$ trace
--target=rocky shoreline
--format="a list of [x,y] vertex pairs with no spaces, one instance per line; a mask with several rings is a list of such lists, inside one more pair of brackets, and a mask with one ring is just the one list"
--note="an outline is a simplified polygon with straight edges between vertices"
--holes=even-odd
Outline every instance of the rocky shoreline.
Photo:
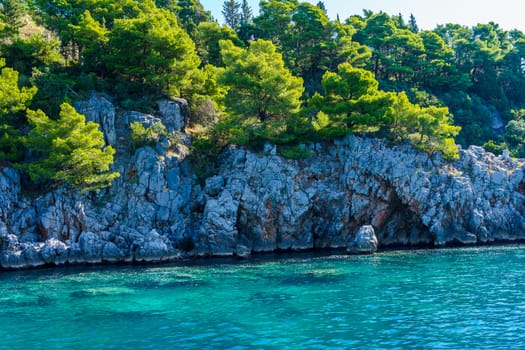
[[[286,160],[278,155],[274,146],[266,145],[264,152],[254,153],[241,148],[229,147],[220,156],[218,173],[199,186],[187,156],[188,137],[183,132],[188,121],[187,106],[182,100],[159,101],[159,113],[155,116],[117,110],[104,95],[95,95],[75,107],[89,119],[99,122],[108,142],[117,148],[118,154],[114,167],[122,174],[112,187],[97,194],[79,194],[60,189],[52,190],[35,197],[24,193],[19,172],[7,167],[0,168],[0,265],[2,269],[27,268],[52,265],[133,262],[162,262],[202,256],[246,256],[260,252],[346,249],[354,253],[371,252],[391,246],[405,247],[489,244],[495,242],[512,242],[525,240],[525,161],[512,159],[506,154],[497,157],[476,146],[460,152],[460,160],[449,163],[436,154],[430,156],[407,145],[391,146],[382,140],[349,136],[330,144],[310,145],[311,157],[303,160]],[[138,121],[146,125],[160,119],[172,132],[180,133],[181,145],[174,150],[163,139],[154,147],[143,147],[130,154],[126,147],[130,121]]]

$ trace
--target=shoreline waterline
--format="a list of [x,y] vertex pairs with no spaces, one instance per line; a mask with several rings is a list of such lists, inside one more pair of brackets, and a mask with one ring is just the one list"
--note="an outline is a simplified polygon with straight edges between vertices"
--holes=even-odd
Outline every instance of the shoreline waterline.
[[252,252],[250,256],[244,257],[234,255],[222,256],[218,255],[214,256],[197,256],[193,255],[183,256],[179,258],[156,261],[126,261],[91,263],[68,263],[58,265],[53,263],[39,266],[31,266],[19,268],[6,268],[0,267],[0,274],[5,273],[11,273],[29,271],[44,271],[76,269],[105,269],[133,267],[160,267],[209,266],[229,264],[257,263],[271,261],[282,261],[298,259],[304,259],[327,258],[333,257],[338,258],[352,258],[372,256],[381,256],[386,254],[419,253],[439,252],[453,250],[471,250],[496,248],[525,249],[525,239],[521,240],[509,241],[501,241],[478,244],[462,244],[441,246],[429,245],[406,246],[400,245],[383,247],[379,246],[377,252],[370,254],[350,254],[343,248],[317,248],[305,250],[280,250],[269,252]]

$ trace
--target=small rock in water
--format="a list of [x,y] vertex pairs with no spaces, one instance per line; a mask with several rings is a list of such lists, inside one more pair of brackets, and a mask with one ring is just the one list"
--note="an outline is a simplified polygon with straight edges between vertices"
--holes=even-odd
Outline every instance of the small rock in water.
[[249,258],[251,254],[251,248],[238,244],[240,245],[237,245],[235,253],[237,257],[242,258]]
[[374,229],[371,225],[365,225],[360,228],[357,233],[355,239],[348,244],[347,248],[347,252],[354,254],[371,254],[377,252],[378,241]]

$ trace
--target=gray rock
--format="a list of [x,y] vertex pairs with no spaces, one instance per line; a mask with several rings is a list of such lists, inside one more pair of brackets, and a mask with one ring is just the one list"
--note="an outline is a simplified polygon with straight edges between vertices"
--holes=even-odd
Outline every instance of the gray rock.
[[371,254],[377,251],[378,244],[378,240],[375,234],[374,228],[370,225],[366,225],[361,227],[357,233],[354,240],[348,243],[347,252],[354,254]]
[[251,249],[243,245],[237,245],[235,252],[235,255],[238,257],[243,258],[247,258],[251,256]]
[[67,254],[68,248],[66,244],[60,241],[55,238],[47,239],[44,246],[40,251],[40,255],[45,263],[51,263],[62,264],[67,261]]
[[126,122],[128,124],[130,124],[136,122],[140,123],[145,127],[150,127],[158,123],[162,123],[162,120],[159,118],[149,114],[145,114],[140,112],[134,111],[130,111],[125,113],[122,117]]
[[187,101],[183,99],[177,98],[173,98],[175,99],[167,100],[165,99],[157,101],[157,106],[158,106],[160,115],[163,123],[166,127],[169,132],[177,131],[181,131],[185,129],[188,124],[189,120],[189,107]]
[[213,176],[211,177],[206,179],[205,191],[207,195],[214,197],[218,195],[223,188],[225,183],[224,177],[220,176]]
[[99,236],[92,232],[87,231],[81,234],[79,238],[79,245],[80,251],[86,263],[98,263],[102,262],[102,251],[105,243],[100,240]]
[[32,243],[34,244],[26,244],[25,247],[22,252],[23,257],[26,263],[26,266],[31,267],[36,267],[41,266],[45,264],[45,262],[40,253],[42,249],[42,245]]
[[115,108],[111,102],[101,94],[93,93],[87,101],[79,101],[75,103],[75,108],[78,113],[85,115],[87,121],[92,121],[98,124],[102,132],[103,132],[106,143],[110,145],[115,146],[117,142],[117,136],[115,128],[115,116],[116,112]]
[[137,242],[139,247],[135,254],[135,260],[140,262],[141,261],[149,262],[156,261],[166,260],[171,258],[174,253],[172,250],[170,253],[170,247],[168,246],[168,242],[166,238],[161,236],[156,230],[151,230],[143,239]]
[[171,145],[169,140],[166,136],[162,135],[157,143],[155,147],[156,150],[159,155],[166,155]]
[[23,251],[19,250],[14,251],[10,250],[4,250],[0,252],[0,264],[3,268],[16,269],[27,267],[28,265],[23,254]]
[[121,261],[124,259],[125,255],[119,248],[117,245],[111,242],[107,242],[104,246],[102,252],[102,258],[104,261],[111,262],[116,262]]
[[206,245],[212,255],[234,255],[237,244],[237,238],[238,232],[236,227],[237,215],[237,211],[239,203],[235,201],[228,191],[223,191],[218,199],[209,199],[206,204],[204,215],[204,221],[202,225],[200,243]]

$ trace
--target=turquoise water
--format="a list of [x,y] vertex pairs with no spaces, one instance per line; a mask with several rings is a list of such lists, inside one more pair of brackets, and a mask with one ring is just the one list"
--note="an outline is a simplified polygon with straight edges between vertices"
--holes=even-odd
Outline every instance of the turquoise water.
[[481,348],[494,349],[525,348],[525,247],[498,247],[491,248],[386,253],[366,257],[330,256],[319,257],[301,255],[295,258],[261,259],[246,261],[146,267],[66,268],[21,272],[0,273],[0,349],[290,349],[407,348],[448,349]]

